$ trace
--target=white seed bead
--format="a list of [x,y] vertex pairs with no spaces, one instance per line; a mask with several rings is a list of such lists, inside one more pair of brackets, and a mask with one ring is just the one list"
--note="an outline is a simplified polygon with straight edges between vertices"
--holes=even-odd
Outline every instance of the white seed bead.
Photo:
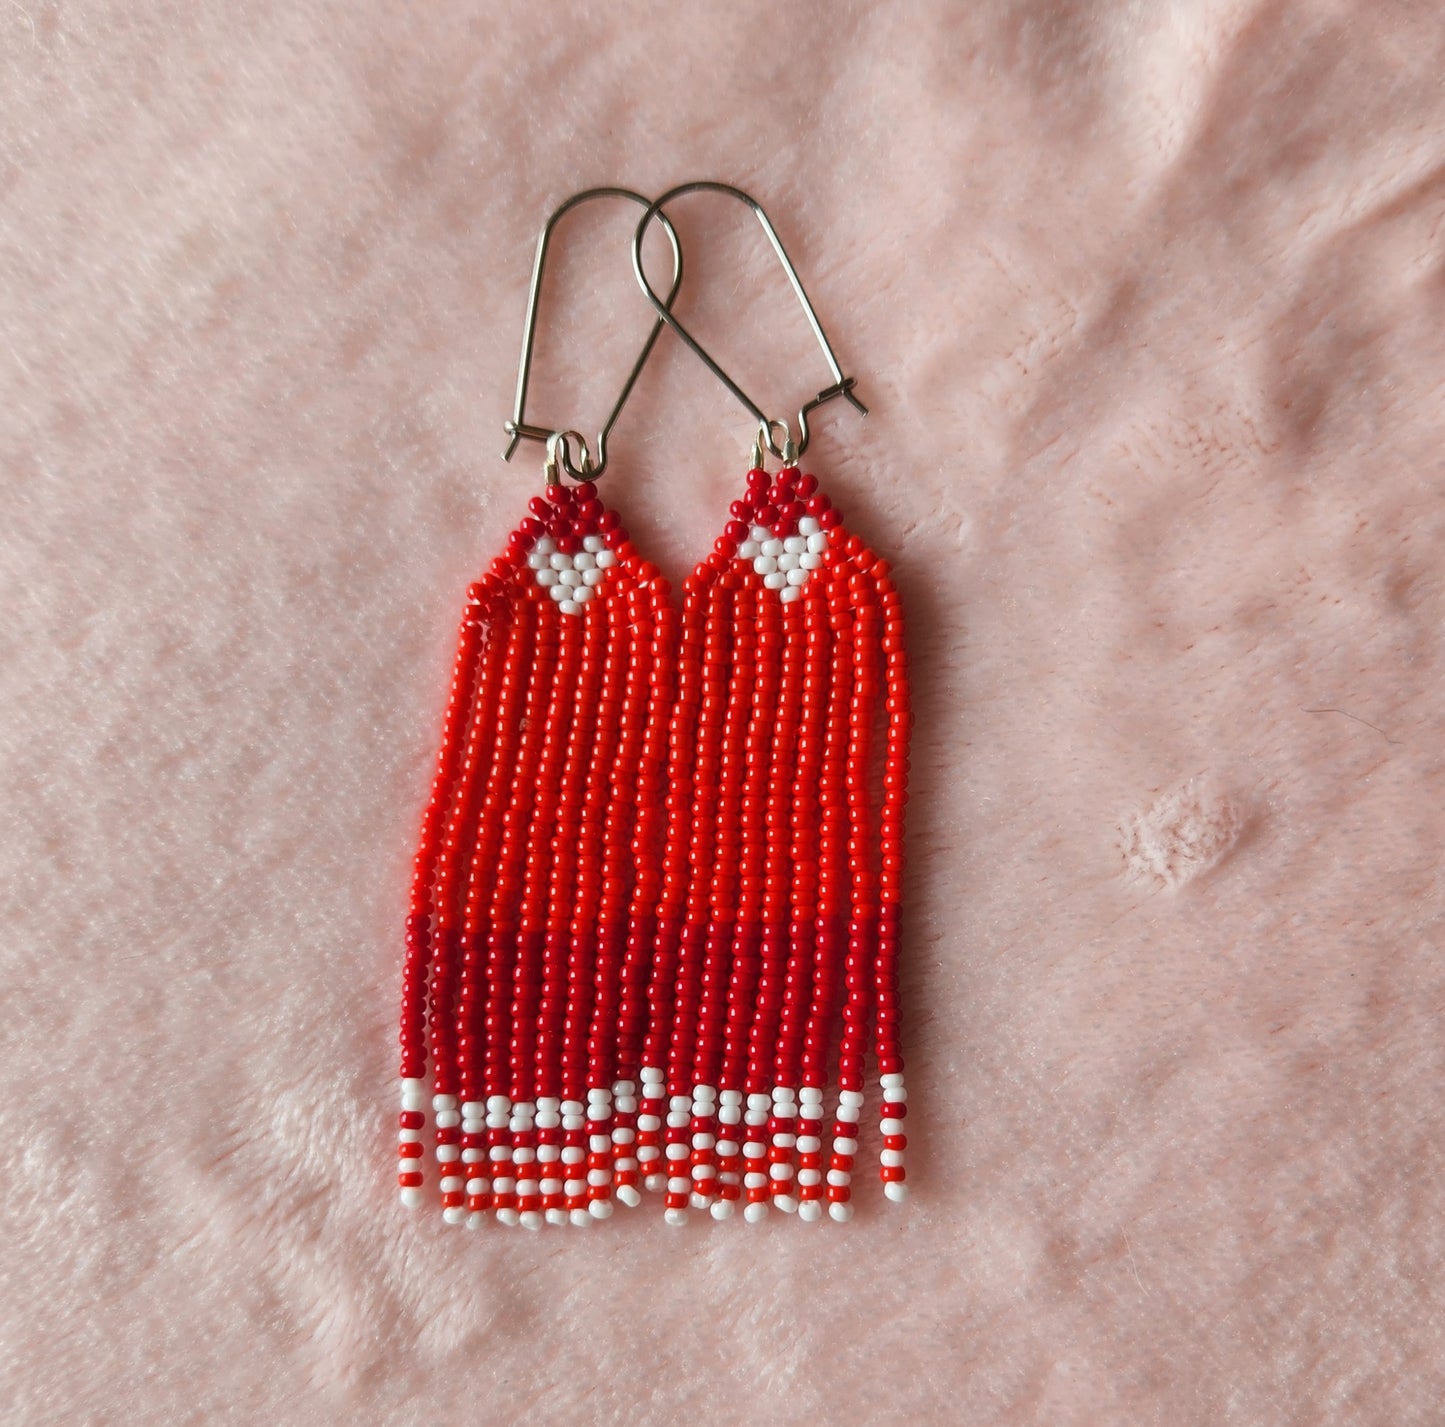
[[785,553],[795,555],[806,551],[807,540],[805,535],[800,534],[784,538],[783,544]]
[[559,607],[560,611],[565,614],[572,615],[580,614],[581,610],[581,606],[577,601],[569,599],[560,602]]
[[816,1200],[804,1200],[799,1203],[798,1214],[801,1221],[808,1222],[818,1222],[821,1218],[822,1211],[820,1202]]
[[758,557],[754,562],[755,571],[765,578],[777,571],[777,559],[764,555]]
[[716,1174],[716,1168],[712,1165],[702,1163],[692,1167],[691,1173],[694,1180],[704,1180],[714,1178]]
[[813,571],[820,567],[822,560],[821,554],[813,552],[807,552],[799,556],[799,568],[805,571]]
[[513,1156],[514,1162],[520,1165],[533,1163],[535,1158],[535,1150],[529,1147],[516,1147],[513,1152]]
[[689,1193],[691,1186],[690,1175],[673,1175],[667,1179],[667,1189],[668,1193],[682,1194]]
[[614,1104],[615,1110],[619,1113],[628,1114],[635,1113],[638,1108],[638,1102],[635,1096],[630,1093],[617,1095]]
[[808,550],[812,553],[822,554],[827,549],[828,538],[825,532],[820,531],[809,535],[808,540]]
[[572,565],[575,570],[582,571],[593,569],[596,565],[594,553],[587,550],[584,543],[584,551],[576,554],[572,557]]
[[485,1154],[483,1150],[479,1148],[464,1148],[461,1157],[462,1164],[476,1164],[481,1162],[485,1159]]
[[497,1210],[496,1216],[499,1223],[512,1228],[520,1223],[520,1216],[516,1208],[503,1208]]
[[778,558],[778,569],[785,572],[792,572],[799,569],[799,558],[797,554],[786,552]]
[[439,1162],[447,1163],[458,1159],[460,1153],[459,1146],[454,1145],[439,1145],[436,1150],[436,1157]]
[[605,542],[602,536],[595,534],[591,534],[583,537],[583,546],[585,551],[595,554],[604,549]]
[[575,588],[583,583],[581,573],[577,570],[568,568],[559,573],[559,581],[561,585]]
[[426,1108],[425,1096],[421,1092],[409,1091],[403,1093],[401,1097],[401,1108],[406,1111],[420,1111]]
[[665,1221],[669,1226],[680,1227],[687,1223],[687,1210],[669,1207],[664,1214]]
[[694,1134],[692,1141],[694,1149],[706,1149],[713,1148],[716,1143],[714,1136],[705,1132],[699,1132]]
[[848,1185],[851,1180],[850,1172],[844,1170],[830,1169],[827,1173],[827,1180],[828,1184],[836,1186]]
[[460,1125],[461,1119],[459,1112],[452,1110],[438,1111],[435,1117],[435,1121],[438,1128],[454,1128]]
[[903,1104],[907,1102],[907,1093],[905,1089],[900,1087],[886,1089],[883,1097],[886,1104]]
[[613,1143],[620,1146],[632,1144],[635,1139],[635,1133],[632,1129],[625,1127],[620,1127],[613,1130],[611,1139]]
[[784,552],[784,546],[782,540],[775,538],[768,538],[763,541],[761,546],[762,556],[776,558]]
[[610,568],[617,563],[617,558],[616,553],[608,549],[603,549],[597,553],[596,559],[598,567],[604,569]]
[[554,540],[549,536],[544,535],[537,540],[534,548],[538,551],[544,554],[551,554],[556,548]]
[[736,1125],[741,1122],[742,1116],[740,1109],[737,1105],[724,1103],[720,1106],[717,1117],[721,1125]]
[[769,1205],[765,1202],[754,1202],[746,1205],[743,1212],[745,1221],[749,1223],[759,1223],[768,1215]]
[[787,585],[778,592],[781,602],[786,603],[790,603],[800,598],[803,592],[801,586],[791,585]]
[[480,1195],[488,1192],[490,1187],[489,1181],[483,1178],[474,1178],[466,1181],[466,1192],[470,1195]]
[[853,1210],[850,1203],[840,1202],[834,1202],[829,1204],[829,1215],[836,1222],[847,1222],[853,1217]]
[[578,1227],[590,1226],[593,1222],[593,1218],[586,1209],[575,1209],[569,1212],[569,1219],[572,1225]]
[[422,1135],[421,1129],[405,1128],[399,1132],[399,1143],[411,1143],[420,1142]]
[[800,1153],[817,1153],[821,1151],[823,1141],[817,1136],[807,1135],[797,1137],[797,1148]]
[[464,1186],[464,1181],[462,1177],[449,1175],[443,1177],[438,1184],[441,1192],[445,1193],[460,1192]]
[[774,1195],[773,1202],[780,1211],[786,1214],[794,1214],[798,1207],[798,1199],[791,1194]]
[[716,1145],[717,1153],[723,1157],[729,1157],[736,1156],[739,1152],[739,1145],[737,1141],[725,1138],[718,1140]]
[[626,1206],[630,1208],[634,1208],[641,1204],[641,1196],[633,1185],[619,1185],[616,1191],[617,1198]]
[[839,1102],[841,1106],[860,1107],[864,1104],[864,1097],[861,1092],[850,1090],[841,1090],[839,1096]]
[[607,1185],[611,1178],[609,1171],[602,1169],[588,1170],[587,1179],[588,1185],[594,1187],[602,1187]]
[[792,1166],[784,1163],[776,1163],[771,1165],[769,1172],[769,1178],[776,1180],[788,1180],[793,1178],[794,1171]]
[[510,1148],[503,1146],[492,1146],[489,1151],[489,1157],[492,1162],[501,1162],[510,1160]]
[[820,533],[820,527],[816,518],[811,516],[803,516],[798,523],[798,530],[800,535],[806,538]]
[[551,555],[549,563],[552,569],[560,572],[571,568],[572,561],[570,556],[564,553],[559,552]]
[[666,1176],[659,1173],[647,1175],[644,1180],[645,1187],[650,1192],[656,1193],[664,1191],[666,1187]]
[[400,1190],[400,1200],[404,1207],[415,1208],[420,1206],[422,1202],[422,1190],[417,1187],[405,1187]]
[[787,573],[787,582],[790,586],[799,587],[805,583],[808,577],[808,571],[800,568],[792,568]]
[[818,1087],[806,1086],[799,1090],[798,1097],[801,1104],[806,1107],[810,1105],[821,1105],[823,1098],[822,1090]]
[[562,602],[570,597],[567,588],[560,583],[560,579],[555,571],[541,572],[551,577],[544,579],[539,574],[539,582],[548,589],[550,597],[556,602]]
[[687,1159],[690,1154],[689,1146],[685,1144],[675,1143],[666,1146],[665,1151],[666,1158],[673,1161]]
[[882,1134],[889,1135],[902,1134],[906,1133],[906,1121],[889,1117],[882,1120],[880,1124],[880,1130]]
[[881,1164],[885,1166],[901,1166],[904,1162],[904,1155],[902,1151],[884,1148],[881,1152]]
[[836,1118],[838,1122],[857,1124],[861,1111],[857,1106],[839,1104],[836,1114]]
[[759,1142],[755,1141],[747,1141],[743,1147],[743,1155],[749,1159],[760,1158],[766,1154],[766,1146]]
[[586,1191],[586,1181],[581,1179],[569,1179],[564,1182],[564,1194],[570,1197],[577,1197],[583,1195]]
[[538,1161],[544,1163],[553,1163],[559,1160],[561,1147],[554,1144],[544,1144],[538,1146],[536,1152]]
[[594,1134],[589,1137],[589,1150],[595,1154],[605,1153],[610,1148],[612,1141],[611,1136],[606,1134]]
[[593,568],[583,572],[583,581],[585,586],[590,588],[599,585],[605,576],[605,571],[597,568]]
[[762,1172],[750,1171],[743,1178],[744,1188],[755,1189],[762,1188],[767,1184],[768,1176]]
[[558,1208],[552,1208],[545,1211],[545,1223],[553,1225],[565,1225],[568,1221],[568,1217],[566,1211]]
[[760,543],[751,539],[746,539],[738,546],[738,557],[744,559],[755,559],[760,553]]
[[466,1209],[461,1206],[451,1206],[443,1209],[443,1220],[450,1225],[459,1225],[465,1222],[466,1216]]
[[764,1093],[755,1092],[748,1095],[747,1105],[750,1112],[761,1111],[765,1113],[771,1108],[771,1097]]
[[788,584],[788,573],[777,571],[763,576],[763,582],[766,588],[773,590],[780,590],[786,588]]
[[439,1113],[456,1110],[459,1102],[454,1095],[439,1094],[433,1096],[433,1109]]
[[760,545],[770,538],[770,533],[767,528],[755,523],[750,530],[750,538]]
[[858,1143],[856,1139],[845,1137],[839,1137],[834,1140],[833,1149],[836,1154],[853,1155],[857,1154]]
[[732,1200],[724,1199],[717,1199],[710,1205],[710,1212],[714,1220],[722,1221],[732,1217],[734,1210],[734,1204]]
[[563,1164],[576,1164],[585,1161],[585,1153],[580,1146],[568,1146],[563,1148],[561,1158]]
[[821,1170],[809,1168],[798,1171],[797,1180],[800,1186],[811,1186],[821,1184]]
[[538,570],[548,566],[549,562],[548,557],[540,551],[535,549],[528,554],[527,561],[529,567],[534,570]]

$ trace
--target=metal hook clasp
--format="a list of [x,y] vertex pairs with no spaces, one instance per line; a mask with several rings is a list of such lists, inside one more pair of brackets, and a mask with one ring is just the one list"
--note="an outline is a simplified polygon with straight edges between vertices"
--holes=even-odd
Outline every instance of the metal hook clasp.
[[[665,302],[648,293],[661,311],[617,399],[598,434],[594,456],[587,443],[575,430],[550,428],[524,423],[524,410],[529,385],[542,279],[547,252],[556,225],[569,211],[587,201],[604,197],[624,198],[648,207],[649,201],[644,195],[619,187],[595,187],[575,194],[550,215],[538,238],[529,294],[513,417],[503,425],[510,438],[502,457],[509,462],[522,438],[547,444],[547,481],[554,485],[559,478],[559,468],[575,481],[594,480],[607,468],[607,439],[653,349],[666,320],[666,314],[682,283],[683,257],[676,231],[665,215],[661,216],[672,249],[674,266],[673,284]],[[574,444],[581,457],[580,467],[573,462],[572,451]]]
[[[841,395],[861,414],[866,416],[869,410],[854,393],[855,379],[843,373],[800,278],[762,206],[747,193],[731,185],[713,181],[695,181],[673,188],[649,204],[634,236],[632,248],[633,266],[640,286],[660,316],[751,414],[759,426],[755,447],[760,456],[763,443],[775,455],[790,465],[807,447],[810,439],[808,416],[817,407]],[[796,441],[786,421],[770,418],[728,375],[670,310],[677,292],[677,281],[664,303],[646,278],[642,262],[642,246],[647,229],[655,217],[666,221],[665,206],[678,197],[697,191],[719,192],[745,203],[755,213],[793,288],[835,380],[798,410]],[[780,446],[775,436],[780,427],[783,438]]]

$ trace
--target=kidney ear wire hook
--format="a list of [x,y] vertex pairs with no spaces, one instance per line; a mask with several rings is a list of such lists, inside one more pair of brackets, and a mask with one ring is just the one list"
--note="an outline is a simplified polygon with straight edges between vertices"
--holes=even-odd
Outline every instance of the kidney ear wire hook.
[[[789,465],[807,448],[810,439],[809,414],[821,405],[842,395],[862,416],[869,410],[854,393],[855,379],[843,373],[800,278],[767,214],[757,200],[734,186],[714,181],[695,181],[672,188],[649,205],[634,236],[632,248],[633,266],[640,285],[659,315],[716,376],[758,423],[754,448],[760,465],[762,445]],[[796,441],[786,420],[771,419],[730,377],[670,310],[678,285],[676,281],[665,302],[652,287],[643,269],[642,246],[647,229],[655,218],[666,222],[665,206],[683,195],[701,191],[718,192],[747,204],[758,219],[793,288],[835,380],[800,408],[797,417]]]
[[513,417],[503,424],[510,439],[503,455],[509,462],[522,439],[543,442],[547,448],[546,472],[548,484],[556,484],[563,470],[574,481],[597,480],[607,465],[607,440],[640,375],[665,324],[668,311],[680,287],[683,274],[683,257],[676,231],[665,215],[660,215],[672,250],[674,268],[672,286],[664,302],[649,291],[648,295],[663,315],[658,316],[611,410],[598,433],[595,455],[578,431],[527,424],[524,416],[534,349],[540,294],[547,253],[556,226],[567,213],[584,203],[599,198],[623,198],[649,208],[649,201],[644,195],[619,187],[596,187],[576,193],[553,212],[539,234],[531,279]]

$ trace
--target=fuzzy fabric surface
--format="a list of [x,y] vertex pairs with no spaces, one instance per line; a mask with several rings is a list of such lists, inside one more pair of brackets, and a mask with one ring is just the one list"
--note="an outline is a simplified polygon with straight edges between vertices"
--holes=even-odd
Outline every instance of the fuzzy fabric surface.
[[[13,1424],[1004,1424],[1220,1427],[1439,1423],[1445,1399],[1441,693],[1445,114],[1440,7],[1397,0],[1010,0],[708,5],[9,0],[0,9],[0,720],[4,1172],[0,1419]],[[586,1231],[458,1230],[397,1205],[393,1142],[401,921],[463,598],[541,483],[536,449],[501,463],[535,234],[553,205],[591,183],[660,190],[691,178],[729,179],[765,201],[872,416],[824,407],[806,462],[897,574],[910,620],[917,703],[904,976],[912,1200],[894,1206],[861,1174],[852,1225],[664,1223],[654,1201]],[[613,438],[606,494],[675,584],[712,543],[747,466],[748,420],[699,362],[666,333]],[[768,409],[791,410],[830,380],[791,293],[746,210],[703,196],[676,205],[689,267],[678,310]],[[636,209],[596,204],[561,231],[541,322],[531,419],[594,430],[649,322],[626,256]]]

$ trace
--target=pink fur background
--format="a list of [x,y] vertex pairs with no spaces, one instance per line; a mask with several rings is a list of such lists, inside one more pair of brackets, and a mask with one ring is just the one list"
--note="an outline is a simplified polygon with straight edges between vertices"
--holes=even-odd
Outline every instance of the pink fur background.
[[[976,4],[270,4],[8,0],[0,6],[0,895],[3,899],[0,1414],[14,1424],[1119,1424],[1436,1424],[1445,1412],[1441,692],[1445,111],[1441,6],[1394,0],[982,0]],[[663,1225],[655,1204],[584,1232],[465,1232],[398,1208],[393,1180],[394,1022],[405,893],[463,594],[539,487],[535,449],[501,464],[534,234],[551,205],[588,183],[660,188],[696,176],[740,182],[766,201],[873,416],[827,407],[806,462],[898,573],[911,619],[918,702],[905,979],[914,1199],[900,1210],[865,1176],[853,1225]],[[746,418],[681,345],[667,337],[616,432],[608,492],[645,548],[677,581],[715,536],[746,465]],[[681,310],[772,409],[793,408],[828,376],[759,233],[743,210],[700,198],[677,207],[691,263]],[[624,252],[636,212],[616,206],[562,230],[532,417],[594,428],[647,321]]]

